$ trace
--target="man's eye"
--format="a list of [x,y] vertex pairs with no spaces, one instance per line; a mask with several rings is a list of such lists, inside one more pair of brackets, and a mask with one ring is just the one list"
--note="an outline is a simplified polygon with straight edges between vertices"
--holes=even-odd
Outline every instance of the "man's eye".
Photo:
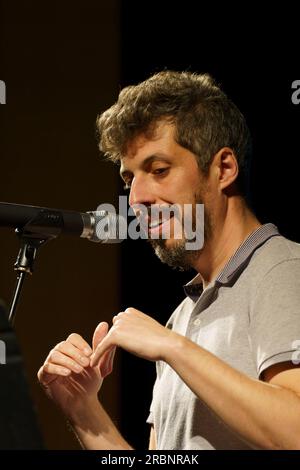
[[158,168],[154,170],[153,171],[154,174],[159,174],[157,175],[165,173],[169,168],[165,167],[163,168]]

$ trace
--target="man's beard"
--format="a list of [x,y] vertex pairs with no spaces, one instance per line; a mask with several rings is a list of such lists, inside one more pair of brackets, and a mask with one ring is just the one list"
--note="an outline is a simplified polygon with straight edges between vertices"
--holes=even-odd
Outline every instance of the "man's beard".
[[[186,250],[186,244],[187,240],[184,236],[182,239],[175,240],[171,248],[166,246],[167,239],[153,239],[149,238],[148,240],[160,260],[164,263],[175,269],[178,269],[184,271],[191,269],[202,252],[203,248],[192,250]],[[212,231],[212,223],[210,215],[204,207],[204,244],[207,239],[209,239]],[[196,217],[196,211],[193,209],[192,218],[192,230],[195,232],[197,228]],[[198,193],[195,197],[195,204],[203,204],[203,199]]]

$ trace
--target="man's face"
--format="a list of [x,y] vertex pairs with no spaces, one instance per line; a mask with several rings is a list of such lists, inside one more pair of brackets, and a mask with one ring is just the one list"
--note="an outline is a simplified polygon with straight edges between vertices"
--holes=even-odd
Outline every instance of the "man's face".
[[[120,174],[126,184],[130,189],[129,203],[133,208],[136,215],[145,227],[150,242],[161,261],[175,267],[186,269],[191,268],[202,250],[186,250],[186,243],[187,239],[182,226],[184,221],[182,217],[175,216],[170,212],[166,211],[167,215],[162,212],[158,217],[156,209],[164,209],[176,204],[181,215],[187,212],[186,206],[190,209],[190,217],[193,229],[197,228],[196,213],[196,204],[204,204],[207,191],[207,181],[200,172],[195,155],[188,150],[180,146],[174,139],[174,126],[167,123],[161,123],[157,126],[154,138],[148,139],[142,135],[134,139],[128,147],[126,155],[122,158]],[[210,231],[211,223],[209,213],[205,209],[205,238]],[[138,205],[145,206],[147,211],[138,209]]]

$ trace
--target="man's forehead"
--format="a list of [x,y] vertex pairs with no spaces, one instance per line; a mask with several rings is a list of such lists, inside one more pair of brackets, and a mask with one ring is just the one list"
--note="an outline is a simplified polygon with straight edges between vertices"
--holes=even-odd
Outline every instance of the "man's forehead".
[[174,136],[174,125],[164,121],[156,124],[155,128],[149,133],[145,132],[138,135],[127,144],[123,155],[121,155],[120,160],[121,166],[124,166],[136,157],[139,156],[142,160],[158,153],[162,150],[168,145],[175,143]]
[[127,160],[125,159],[130,159],[134,158],[143,147],[148,143],[150,144],[152,141],[152,136],[147,136],[145,133],[137,135],[135,138],[134,137],[131,141],[127,142],[124,153],[121,157],[121,162]]

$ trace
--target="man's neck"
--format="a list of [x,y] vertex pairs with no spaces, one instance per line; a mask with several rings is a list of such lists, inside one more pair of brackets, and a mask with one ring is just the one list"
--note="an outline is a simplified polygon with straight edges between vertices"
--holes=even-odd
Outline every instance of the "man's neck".
[[251,211],[244,205],[240,205],[233,213],[228,216],[218,225],[213,224],[212,233],[209,238],[205,242],[203,250],[193,267],[201,276],[204,288],[215,279],[238,248],[250,234],[262,225]]

